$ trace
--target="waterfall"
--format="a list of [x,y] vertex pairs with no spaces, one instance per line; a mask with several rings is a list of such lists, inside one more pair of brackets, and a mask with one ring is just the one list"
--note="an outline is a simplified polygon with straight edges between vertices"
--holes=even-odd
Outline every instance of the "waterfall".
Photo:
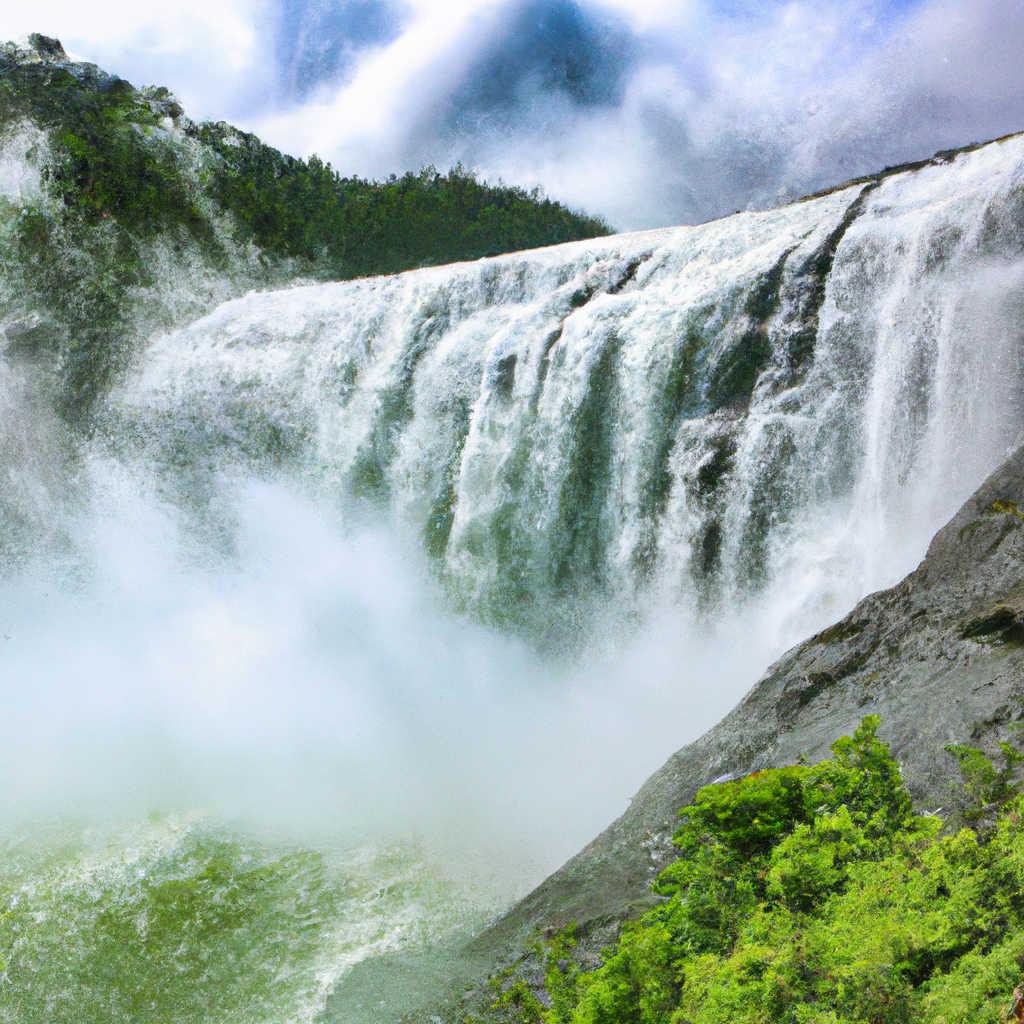
[[[1012,138],[769,211],[738,214],[709,224],[611,237],[381,278],[249,292],[172,331],[237,288],[207,274],[154,274],[146,341],[84,430],[54,412],[52,376],[31,310],[9,315],[0,368],[0,709],[6,732],[0,752],[0,960],[22,983],[0,987],[0,1016],[35,1022],[67,1004],[84,1020],[107,1020],[113,1006],[147,1019],[188,1020],[200,990],[210,1020],[315,1020],[351,965],[377,953],[473,930],[592,838],[671,752],[716,722],[781,652],[915,566],[933,534],[1024,433],[1024,139]],[[11,203],[34,188],[30,170],[4,156],[0,184]],[[222,943],[216,916],[242,893],[244,923]],[[26,268],[0,268],[0,284],[13,309]],[[166,975],[178,980],[149,1009],[131,1001]],[[179,914],[214,923],[182,942]],[[208,987],[178,981],[211,971]],[[398,1019],[370,1005],[367,1020]]]
[[669,600],[706,612],[751,601],[790,580],[792,601],[830,613],[912,569],[932,534],[1022,434],[1021,365],[1022,237],[1022,139],[1016,138],[767,212],[738,214],[706,225],[625,235],[377,279],[250,294],[147,347],[133,376],[112,398],[107,431],[123,454],[140,453],[201,491],[200,481],[238,464],[299,478],[355,517],[373,508],[425,550],[455,604],[481,619],[560,645],[576,643],[597,623],[623,622]]

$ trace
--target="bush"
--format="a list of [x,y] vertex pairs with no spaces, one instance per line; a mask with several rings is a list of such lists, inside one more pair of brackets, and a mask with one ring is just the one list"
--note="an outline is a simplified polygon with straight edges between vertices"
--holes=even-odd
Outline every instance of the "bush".
[[997,771],[983,751],[959,747],[951,751],[965,771],[965,782],[994,817],[989,831],[966,828],[947,836],[938,817],[915,816],[897,764],[877,735],[878,717],[868,716],[852,736],[837,740],[827,761],[756,772],[733,782],[704,787],[681,813],[682,823],[674,838],[681,857],[661,873],[655,887],[666,901],[626,928],[599,968],[573,975],[570,991],[536,1017],[545,1024],[907,1024],[983,1024],[1001,1021],[1024,964],[1024,802],[1012,777],[1020,758],[1004,749],[1005,768]]

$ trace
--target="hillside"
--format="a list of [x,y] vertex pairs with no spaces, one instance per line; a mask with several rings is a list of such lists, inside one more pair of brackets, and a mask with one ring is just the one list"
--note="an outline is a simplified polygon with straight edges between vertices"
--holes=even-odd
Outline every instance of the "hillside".
[[35,35],[28,49],[9,43],[0,48],[0,147],[5,173],[0,186],[0,260],[3,266],[4,328],[18,352],[47,358],[57,367],[59,408],[68,420],[87,419],[94,404],[125,365],[141,336],[197,318],[222,300],[254,287],[279,286],[297,278],[345,279],[455,261],[608,234],[604,221],[574,213],[535,192],[504,186],[490,187],[459,167],[441,175],[431,167],[380,183],[344,176],[314,156],[307,161],[287,156],[226,124],[194,124],[166,88],[138,88],[89,64],[71,62],[58,41]]
[[1024,694],[1022,572],[1024,558],[1024,450],[1010,456],[935,537],[922,564],[896,587],[869,596],[841,621],[805,641],[773,665],[739,705],[716,728],[676,753],[639,791],[625,814],[474,942],[467,954],[483,963],[516,962],[530,936],[577,922],[581,956],[597,954],[622,923],[656,904],[650,882],[678,855],[671,841],[680,808],[690,804],[703,785],[742,777],[758,770],[821,760],[836,737],[853,731],[865,714],[878,715],[883,720],[879,735],[889,743],[915,804],[956,818],[958,798],[951,784],[960,780],[956,761],[943,751],[947,744],[973,744],[998,755],[997,741],[1007,740],[1007,726],[1023,717],[1017,703]]

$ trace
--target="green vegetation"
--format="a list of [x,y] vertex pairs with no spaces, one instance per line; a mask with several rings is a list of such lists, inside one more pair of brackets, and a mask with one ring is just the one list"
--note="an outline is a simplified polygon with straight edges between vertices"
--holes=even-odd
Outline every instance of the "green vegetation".
[[296,278],[344,279],[399,271],[607,234],[610,230],[602,220],[577,214],[533,191],[484,184],[460,167],[441,175],[433,167],[380,183],[341,176],[315,156],[306,161],[289,157],[224,124],[193,124],[166,89],[139,89],[90,65],[69,62],[58,41],[35,35],[28,51],[11,44],[0,45],[0,145],[21,145],[19,157],[39,170],[40,196],[0,197],[0,287],[4,293],[8,337],[20,352],[54,366],[58,408],[69,421],[88,421],[102,395],[126,365],[140,338],[202,315],[220,301],[254,287],[278,286]]
[[217,156],[210,176],[210,192],[265,252],[303,259],[315,276],[346,278],[396,272],[428,264],[437,265],[607,234],[610,230],[603,220],[576,214],[532,190],[483,183],[459,166],[442,175],[433,167],[380,182],[344,177],[314,156],[307,162],[283,155],[252,136],[221,123],[196,126],[188,132]]
[[1024,802],[1013,776],[1024,757],[1011,743],[1000,744],[1004,765],[998,770],[980,749],[951,746],[965,779],[957,820],[975,825],[951,832],[936,815],[915,815],[895,761],[876,734],[879,719],[869,715],[853,735],[835,742],[830,760],[756,772],[737,781],[704,787],[681,813],[683,821],[674,838],[681,857],[661,874],[655,887],[664,902],[627,927],[597,969],[585,971],[571,958],[575,929],[551,935],[537,946],[544,977],[543,989],[510,971],[492,980],[494,995],[490,1015],[540,1024],[838,1024],[984,1024],[1001,1020],[1024,967]]

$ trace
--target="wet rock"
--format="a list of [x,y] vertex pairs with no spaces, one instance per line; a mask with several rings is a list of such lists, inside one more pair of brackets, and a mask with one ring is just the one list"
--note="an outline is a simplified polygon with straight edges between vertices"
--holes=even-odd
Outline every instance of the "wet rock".
[[29,36],[29,43],[42,59],[57,62],[64,62],[69,59],[59,39],[48,37],[38,33],[34,33]]

